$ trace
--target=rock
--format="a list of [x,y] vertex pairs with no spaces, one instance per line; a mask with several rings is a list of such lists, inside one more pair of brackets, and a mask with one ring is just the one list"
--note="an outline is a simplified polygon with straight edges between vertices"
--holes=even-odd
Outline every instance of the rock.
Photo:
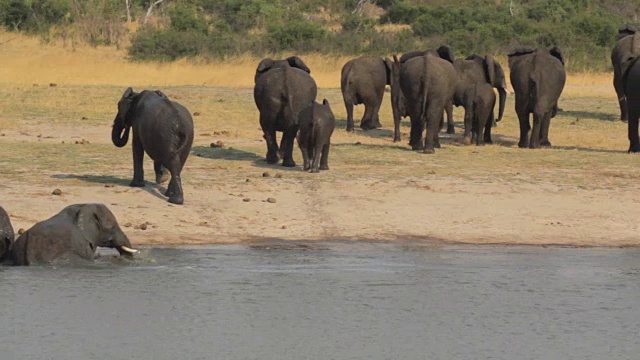
[[81,120],[88,120],[88,118],[84,116],[82,116]]
[[5,133],[1,133],[0,136],[4,136],[3,137],[7,135]]
[[251,181],[251,180],[247,178],[245,181],[246,183],[247,181],[247,183]]
[[214,143],[212,143],[211,142],[210,147],[215,148],[224,148],[225,146],[224,142],[219,140]]
[[65,144],[65,141],[61,141],[62,144]]
[[355,143],[355,145],[359,145],[363,144],[359,141]]
[[264,172],[263,174],[262,172],[262,177],[269,177],[271,176],[269,172]]
[[281,229],[287,229],[287,225],[283,225],[282,224]]
[[58,188],[57,188],[53,190],[52,194],[55,195],[60,195],[62,194],[62,190]]
[[249,202],[252,200],[249,198],[243,198],[243,201],[245,202]]
[[142,230],[146,230],[148,225],[146,224],[148,223],[144,223],[142,224],[138,227]]
[[267,202],[272,203],[276,203],[276,199],[271,197],[269,197],[268,199],[267,197]]
[[20,235],[24,233],[25,231],[25,229],[24,228],[20,228],[18,231],[19,236]]
[[275,176],[275,178],[281,179],[283,176],[281,173],[277,173]]
[[195,112],[194,111],[193,116],[199,116],[202,114],[199,112]]
[[58,85],[55,83],[50,83],[49,86],[51,87],[55,87]]
[[115,186],[114,184],[105,184],[104,187],[107,188],[111,188]]
[[133,225],[129,222],[128,222],[123,225],[123,226],[129,228],[127,227],[131,227]]

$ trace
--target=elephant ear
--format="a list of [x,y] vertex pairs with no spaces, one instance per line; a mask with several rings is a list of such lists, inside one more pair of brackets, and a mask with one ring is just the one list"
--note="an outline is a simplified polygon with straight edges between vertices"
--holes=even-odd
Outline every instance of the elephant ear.
[[310,70],[304,62],[300,58],[296,56],[293,56],[286,59],[286,60],[292,68],[293,67],[300,69],[310,74]]
[[486,77],[488,81],[492,86],[495,84],[496,76],[496,70],[495,72],[496,66],[495,67],[496,62],[495,59],[490,55],[486,55],[486,56],[483,63]]
[[549,50],[549,53],[553,56],[557,58],[562,64],[564,67],[565,63],[564,58],[560,49],[556,46],[555,46]]
[[472,60],[477,61],[475,60],[480,60],[484,61],[485,60],[482,56],[475,54],[474,54],[465,58],[465,60]]
[[452,63],[455,61],[455,58],[453,50],[449,45],[442,45],[435,51],[438,53],[439,57],[448,61]]
[[154,92],[159,96],[162,98],[167,99],[168,99],[168,96],[161,91],[159,90],[155,90]]
[[618,29],[618,40],[623,38],[629,35],[633,35],[637,32],[637,28],[634,26],[629,24],[625,24]]
[[322,103],[324,106],[329,106],[329,101],[325,98]]
[[[82,236],[87,242],[93,253],[98,245],[96,242],[97,239],[95,235],[99,234],[100,224],[100,219],[97,213],[96,206],[93,204],[76,204],[78,205],[73,205],[67,208],[73,215],[73,223],[83,236]],[[74,245],[82,245],[80,244],[71,244]]]
[[123,95],[121,99],[127,99],[132,98],[135,93],[134,92],[132,88],[133,87],[128,87],[123,94]]
[[521,47],[514,49],[510,54],[509,52],[508,57],[512,57],[519,56],[523,55],[530,54],[536,51],[536,49],[531,47]]
[[[393,63],[390,59],[385,57],[383,60],[385,66],[386,76],[386,85],[391,85],[391,80],[393,68]],[[397,58],[394,54],[394,62]]]
[[[409,60],[415,57],[423,56],[428,52],[426,51],[414,50],[416,51],[411,51],[404,54],[400,57],[399,62],[400,63],[404,63]],[[394,57],[395,59],[395,54]]]

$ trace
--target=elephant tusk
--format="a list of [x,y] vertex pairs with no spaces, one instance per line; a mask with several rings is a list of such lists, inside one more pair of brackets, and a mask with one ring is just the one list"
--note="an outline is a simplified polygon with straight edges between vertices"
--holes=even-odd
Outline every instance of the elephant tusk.
[[139,253],[139,251],[128,247],[126,246],[121,246],[120,248],[124,251],[131,254]]

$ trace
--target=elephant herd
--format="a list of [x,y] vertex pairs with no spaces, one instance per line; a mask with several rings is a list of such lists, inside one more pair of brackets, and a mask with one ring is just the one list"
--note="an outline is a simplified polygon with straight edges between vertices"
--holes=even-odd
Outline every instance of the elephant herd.
[[[364,131],[381,127],[379,114],[386,86],[390,86],[395,141],[401,141],[400,122],[402,117],[409,117],[411,126],[409,144],[414,149],[433,154],[440,146],[438,133],[447,118],[447,133],[454,134],[453,105],[465,108],[463,144],[492,143],[491,128],[503,118],[507,94],[506,77],[502,66],[491,56],[471,55],[463,59],[456,59],[451,48],[444,45],[435,50],[412,51],[391,59],[366,55],[349,61],[342,67],[340,84],[347,115],[346,131],[354,132],[353,107],[362,103],[366,109],[359,125]],[[311,172],[328,169],[330,141],[336,122],[328,101],[316,102],[317,88],[309,67],[297,55],[282,60],[264,59],[258,64],[255,75],[254,99],[260,114],[259,121],[267,147],[266,161],[271,165],[282,159],[282,166],[295,167],[292,153],[296,137],[304,160],[303,170]],[[165,195],[172,204],[184,203],[181,174],[194,140],[194,122],[186,107],[168,98],[163,92],[146,90],[137,93],[128,87],[119,101],[112,131],[112,143],[118,147],[126,146],[132,128],[133,178],[129,186],[138,187],[145,186],[142,162],[145,151],[153,161],[157,184],[170,179]],[[98,246],[114,248],[122,255],[131,256],[136,253],[109,209],[103,204],[75,204],[67,207],[49,219],[36,224],[16,238],[7,213],[0,206],[0,261],[21,265],[56,262],[75,258],[92,259]],[[519,147],[537,148],[551,145],[549,138],[550,121],[558,112],[558,100],[566,83],[565,60],[559,48],[519,48],[508,54],[511,84],[515,93],[515,108],[520,128]],[[634,26],[625,25],[618,30],[618,41],[611,55],[614,72],[614,85],[620,105],[621,119],[628,120],[630,152],[640,152],[639,122],[640,114],[640,34]],[[283,132],[279,145],[276,138],[276,131]],[[498,105],[498,118],[494,119],[496,101]]]

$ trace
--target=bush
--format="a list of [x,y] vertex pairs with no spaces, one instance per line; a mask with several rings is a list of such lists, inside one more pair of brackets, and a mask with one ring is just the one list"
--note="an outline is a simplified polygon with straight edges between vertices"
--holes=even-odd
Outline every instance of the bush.
[[208,26],[206,22],[200,19],[196,16],[195,9],[185,5],[181,4],[172,9],[169,15],[171,22],[171,28],[177,31],[192,31],[201,32],[205,34],[208,33]]
[[317,43],[323,40],[327,32],[317,24],[301,19],[294,19],[281,24],[270,25],[267,32],[267,36],[274,52],[285,50],[312,51],[318,48]]
[[159,60],[161,61],[174,60],[185,57],[192,57],[201,54],[207,43],[207,36],[201,32],[192,30],[188,31],[181,31],[169,30],[165,31],[159,30],[152,30],[148,31],[139,31],[133,36],[130,47],[128,51],[132,59],[139,60]]

